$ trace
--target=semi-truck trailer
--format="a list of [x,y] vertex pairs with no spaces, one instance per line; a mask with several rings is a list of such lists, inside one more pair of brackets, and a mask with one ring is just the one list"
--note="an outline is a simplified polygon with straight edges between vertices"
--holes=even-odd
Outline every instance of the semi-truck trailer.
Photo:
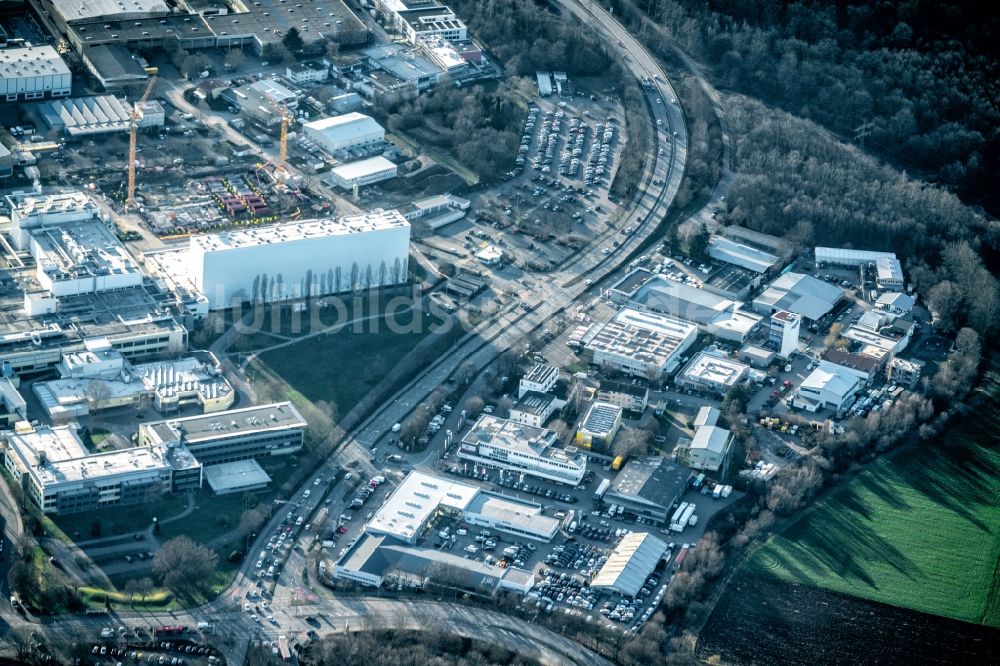
[[611,483],[609,479],[603,479],[596,490],[593,496],[593,501],[597,502],[598,501],[602,500],[604,495],[610,486]]

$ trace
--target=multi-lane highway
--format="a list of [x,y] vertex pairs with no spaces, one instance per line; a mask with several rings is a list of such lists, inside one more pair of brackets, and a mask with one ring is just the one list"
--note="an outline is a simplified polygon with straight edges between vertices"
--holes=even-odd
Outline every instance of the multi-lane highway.
[[[350,466],[362,475],[376,472],[369,460],[370,448],[465,362],[481,369],[532,331],[591,295],[628,257],[645,245],[670,206],[680,186],[686,159],[687,134],[682,111],[663,71],[639,43],[600,6],[557,0],[560,7],[594,28],[627,57],[624,63],[637,78],[649,80],[653,85],[643,89],[650,112],[648,121],[654,143],[647,147],[630,146],[628,150],[650,150],[651,163],[644,173],[644,187],[622,218],[622,223],[637,229],[616,247],[611,244],[614,228],[594,240],[591,247],[539,281],[530,294],[531,311],[511,309],[477,326],[348,435],[333,464]],[[279,577],[271,606],[275,621],[254,620],[241,608],[248,592],[256,589],[252,573],[257,559],[249,556],[230,586],[218,599],[202,607],[175,613],[121,613],[116,620],[127,625],[190,624],[208,620],[225,632],[225,647],[232,663],[242,663],[251,636],[271,637],[315,629],[320,632],[358,630],[371,626],[434,627],[495,642],[548,663],[600,664],[605,661],[579,644],[546,629],[501,614],[472,607],[437,602],[335,597],[323,591],[300,606],[302,572],[311,560],[302,553],[295,553]],[[91,635],[109,619],[74,616],[45,622],[50,631]],[[249,552],[263,551],[268,536],[277,530],[286,512],[278,511]],[[312,487],[316,479],[329,479],[333,467],[324,465],[304,482],[303,488]],[[329,507],[335,517],[341,510],[343,489],[338,486]],[[303,513],[316,509],[320,493],[296,511]],[[5,611],[4,618],[16,626],[26,624],[25,620]],[[308,625],[303,616],[312,615],[320,620],[320,627]]]

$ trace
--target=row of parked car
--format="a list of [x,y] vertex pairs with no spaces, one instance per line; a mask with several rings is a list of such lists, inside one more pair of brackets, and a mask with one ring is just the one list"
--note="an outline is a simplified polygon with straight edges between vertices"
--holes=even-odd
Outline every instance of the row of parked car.
[[360,487],[357,493],[348,506],[351,509],[360,509],[372,494],[374,494],[378,486],[385,482],[385,476],[377,475],[369,480],[367,484]]

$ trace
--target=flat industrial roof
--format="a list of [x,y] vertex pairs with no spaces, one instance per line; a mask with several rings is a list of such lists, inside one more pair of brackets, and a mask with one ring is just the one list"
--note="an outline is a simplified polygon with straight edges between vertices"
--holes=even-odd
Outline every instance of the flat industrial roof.
[[305,130],[321,133],[335,133],[345,138],[361,136],[374,132],[384,131],[380,124],[369,116],[356,112],[352,112],[341,115],[317,119],[304,124],[303,126]]
[[382,156],[375,156],[370,158],[339,165],[333,168],[330,172],[345,180],[350,180],[394,169],[397,167],[394,163]]
[[479,491],[479,487],[424,473],[413,471],[403,481],[400,485],[388,498],[367,524],[368,531],[391,535],[410,542],[423,527],[431,516],[442,506],[460,512],[466,509]]
[[828,313],[844,295],[843,289],[805,274],[790,272],[779,277],[761,294],[754,301],[754,305],[786,310],[797,313],[814,321],[818,320]]
[[593,434],[609,434],[614,426],[615,422],[619,420],[623,411],[621,407],[610,403],[602,402],[595,402],[590,407],[585,417],[581,428]]
[[34,255],[39,268],[51,275],[54,280],[79,277],[129,274],[141,277],[141,270],[122,244],[103,223],[93,220],[87,220],[42,227],[31,231]]
[[593,351],[624,356],[659,366],[664,364],[687,339],[697,334],[697,325],[670,316],[641,311],[631,308],[623,308],[607,323],[588,333],[584,342],[585,347]]
[[590,586],[611,588],[626,596],[635,596],[667,551],[667,545],[656,537],[648,533],[633,532],[625,536],[614,549],[598,573],[591,581]]
[[542,384],[547,383],[558,377],[558,369],[553,365],[541,363],[535,363],[532,367],[523,377],[523,381]]
[[221,435],[254,433],[293,428],[305,428],[307,423],[292,403],[282,402],[179,418],[145,423],[141,427],[152,429],[164,425],[183,434],[184,442],[197,445],[198,441],[215,439]]
[[549,394],[536,391],[528,391],[523,395],[511,409],[511,411],[517,411],[532,414],[538,416],[545,414],[555,400],[555,396]]
[[530,426],[490,415],[482,415],[461,441],[465,444],[490,447],[544,459],[548,459],[581,467],[585,466],[586,461],[585,457],[570,450],[558,449],[553,446],[557,440],[552,430]]
[[695,382],[708,383],[731,387],[738,383],[746,374],[749,370],[749,366],[732,359],[702,351],[695,356],[682,371],[682,377]]
[[260,487],[268,484],[272,479],[255,460],[249,459],[208,466],[204,468],[203,474],[204,479],[216,494],[222,494],[235,491],[243,488]]
[[0,49],[0,79],[13,79],[39,76],[70,75],[70,69],[51,45],[34,46]]
[[473,497],[465,509],[467,513],[477,514],[494,521],[500,522],[546,538],[551,538],[557,530],[560,521],[554,518],[543,515],[541,506],[533,503],[523,502],[515,499],[481,491]]
[[170,7],[162,0],[51,0],[53,5],[66,21],[107,16],[119,17],[123,15],[161,13],[170,13]]
[[660,457],[632,458],[619,473],[612,485],[610,492],[620,495],[637,497],[654,504],[669,506],[676,495],[683,491],[691,474],[689,469]]
[[206,252],[215,252],[278,243],[304,240],[405,227],[410,225],[397,210],[382,211],[377,210],[368,213],[335,219],[315,219],[286,224],[192,236],[190,240],[191,249]]

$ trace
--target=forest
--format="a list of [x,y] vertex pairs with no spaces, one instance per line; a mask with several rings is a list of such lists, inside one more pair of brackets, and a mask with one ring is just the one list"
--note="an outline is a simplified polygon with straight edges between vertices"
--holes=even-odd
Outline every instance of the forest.
[[516,654],[497,644],[471,640],[441,631],[430,629],[423,631],[408,631],[375,629],[351,634],[331,634],[310,648],[301,660],[302,663],[318,666],[378,666],[389,664],[404,666],[450,665],[455,666],[473,665],[482,666],[531,666],[538,663],[533,660]]
[[638,27],[640,14],[651,19],[665,31],[664,49],[674,44],[710,67],[717,83],[816,122],[923,179],[945,185],[969,203],[978,204],[995,214],[1000,210],[1000,192],[994,186],[992,176],[1000,165],[1000,105],[997,88],[1000,74],[996,39],[1000,17],[992,3],[970,3],[959,0],[880,2],[865,0],[802,0],[790,3],[773,0],[614,0],[616,13]]

